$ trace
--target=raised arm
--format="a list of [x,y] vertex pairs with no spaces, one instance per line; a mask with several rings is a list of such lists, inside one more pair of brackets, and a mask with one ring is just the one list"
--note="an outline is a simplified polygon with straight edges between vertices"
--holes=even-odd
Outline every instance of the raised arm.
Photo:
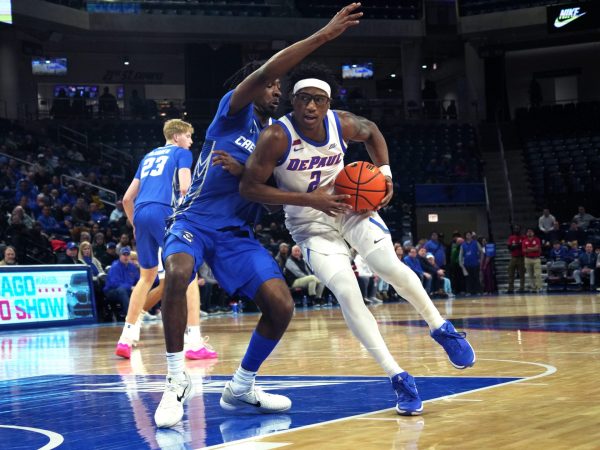
[[355,115],[346,111],[336,111],[340,119],[340,124],[342,128],[343,139],[347,142],[351,141],[364,143],[371,159],[374,164],[381,168],[382,173],[386,176],[386,195],[377,207],[377,211],[389,203],[393,195],[393,186],[391,172],[389,165],[389,156],[387,144],[383,135],[375,123],[363,117]]
[[348,197],[347,195],[332,195],[327,193],[329,186],[323,186],[311,192],[290,192],[281,190],[266,183],[273,173],[278,161],[283,157],[289,145],[287,135],[277,123],[262,131],[254,151],[247,160],[240,184],[240,194],[251,201],[271,205],[287,205],[308,206],[322,211],[331,216],[348,211],[350,207],[341,201]]
[[351,3],[339,11],[326,26],[310,36],[282,50],[274,55],[262,66],[250,75],[235,88],[230,103],[229,115],[233,115],[243,109],[259,95],[265,87],[284,75],[311,53],[327,42],[334,39],[343,33],[347,28],[357,25],[363,13],[355,11],[362,5],[358,3]]

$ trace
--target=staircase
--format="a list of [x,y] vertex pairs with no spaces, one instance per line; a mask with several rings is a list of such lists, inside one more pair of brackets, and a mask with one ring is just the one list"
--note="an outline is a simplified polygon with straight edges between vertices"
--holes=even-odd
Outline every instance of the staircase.
[[531,193],[526,169],[519,143],[509,125],[502,128],[502,142],[506,164],[506,172],[495,125],[482,125],[480,130],[484,165],[484,174],[487,184],[490,212],[491,231],[497,250],[495,262],[497,283],[499,291],[505,290],[507,286],[507,270],[510,259],[510,253],[505,245],[511,230],[511,208],[508,192],[512,192],[512,223],[521,225],[524,230],[528,226],[536,226],[537,216],[533,197]]

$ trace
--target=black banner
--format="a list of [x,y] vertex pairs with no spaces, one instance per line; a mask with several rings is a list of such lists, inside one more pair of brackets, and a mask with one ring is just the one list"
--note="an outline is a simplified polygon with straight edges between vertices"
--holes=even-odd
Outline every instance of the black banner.
[[567,32],[591,30],[600,28],[600,6],[595,2],[579,2],[575,3],[547,7],[547,24],[549,33],[563,33]]

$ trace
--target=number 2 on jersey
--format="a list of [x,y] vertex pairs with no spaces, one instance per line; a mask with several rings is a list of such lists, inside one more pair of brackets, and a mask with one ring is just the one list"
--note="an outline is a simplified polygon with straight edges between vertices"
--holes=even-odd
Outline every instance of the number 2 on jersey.
[[144,178],[149,175],[152,176],[160,176],[163,172],[165,165],[168,160],[168,156],[161,156],[156,158],[154,157],[150,157],[145,160],[141,172],[141,178]]
[[309,193],[313,191],[318,188],[321,178],[321,171],[312,171],[310,179],[313,180],[308,186],[307,192]]

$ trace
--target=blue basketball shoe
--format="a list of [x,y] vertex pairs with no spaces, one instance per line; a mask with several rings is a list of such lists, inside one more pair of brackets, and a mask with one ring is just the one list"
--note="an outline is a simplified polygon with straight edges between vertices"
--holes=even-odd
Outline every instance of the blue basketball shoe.
[[420,415],[423,410],[423,406],[415,384],[414,378],[406,372],[402,372],[391,378],[393,388],[397,395],[397,401],[396,410],[398,414],[407,416]]
[[451,363],[456,369],[464,369],[473,366],[476,360],[475,353],[473,349],[467,340],[465,332],[457,332],[454,327],[448,320],[441,327],[431,332],[431,337],[443,347],[446,352]]

